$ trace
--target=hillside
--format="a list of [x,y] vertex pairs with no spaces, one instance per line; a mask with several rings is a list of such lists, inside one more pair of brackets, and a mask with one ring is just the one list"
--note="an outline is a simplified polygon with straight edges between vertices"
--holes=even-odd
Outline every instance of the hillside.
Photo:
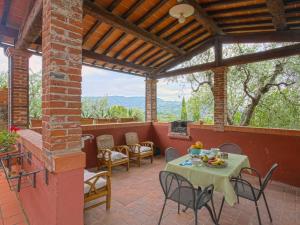
[[[145,108],[145,97],[139,96],[135,97],[115,96],[107,96],[108,100],[110,106],[115,105],[120,105],[129,108],[138,108],[142,110],[146,109]],[[179,115],[181,106],[181,102],[175,101],[168,101],[158,98],[158,113],[161,114],[166,114],[164,113]],[[104,97],[83,97],[83,99],[95,100]]]

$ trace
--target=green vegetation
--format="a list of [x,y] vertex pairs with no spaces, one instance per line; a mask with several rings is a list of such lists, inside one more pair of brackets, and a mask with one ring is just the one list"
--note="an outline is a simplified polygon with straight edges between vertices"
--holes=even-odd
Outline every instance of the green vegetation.
[[187,120],[187,111],[185,98],[184,96],[182,100],[181,111],[181,120]]
[[[227,124],[232,125],[281,128],[300,129],[300,56],[294,56],[285,58],[254,63],[230,67],[227,76],[227,97],[228,107]],[[182,102],[174,101],[165,101],[158,98],[158,117],[159,121],[171,121],[180,119],[197,121],[201,120],[205,123],[212,124],[214,108],[213,89],[214,75],[212,71],[205,71],[207,72],[195,73],[185,76],[181,76],[174,78],[169,78],[169,82],[174,82],[183,85],[190,86],[191,92],[191,96],[187,99],[183,98]],[[82,97],[82,117],[104,118],[135,117],[140,121],[144,120],[144,97],[106,96],[108,97]],[[41,73],[34,73],[30,71],[30,89],[29,93],[30,101],[30,117],[41,118]],[[277,47],[283,46],[283,44],[244,44],[242,45],[226,45],[223,50],[225,58],[248,53],[261,51]],[[209,62],[213,60],[214,55],[212,50],[208,50],[200,55],[195,57],[190,62],[185,62],[177,67],[185,67],[201,63]],[[3,72],[0,75],[0,88],[7,87],[7,73]]]

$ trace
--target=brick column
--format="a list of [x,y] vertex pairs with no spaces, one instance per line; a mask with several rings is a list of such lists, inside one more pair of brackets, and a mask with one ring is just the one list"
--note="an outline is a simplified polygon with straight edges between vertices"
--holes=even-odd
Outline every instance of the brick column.
[[28,128],[29,122],[29,59],[31,55],[28,51],[15,49],[11,47],[6,49],[6,54],[9,59],[9,78],[8,87],[9,85],[8,94],[9,101],[8,108],[8,127],[15,126],[22,128]]
[[82,49],[82,0],[43,0],[42,46],[43,57],[42,110],[42,147],[44,155],[45,166],[51,171],[50,185],[55,186],[46,190],[51,194],[45,200],[51,202],[45,202],[42,207],[47,207],[48,204],[56,210],[48,210],[53,214],[43,215],[49,217],[53,222],[47,224],[63,225],[68,224],[83,224],[83,169],[85,166],[85,155],[81,150],[81,136],[82,132],[80,124],[81,112],[81,89]]
[[224,131],[224,126],[226,125],[227,121],[227,67],[220,67],[213,69],[214,75],[214,86],[213,90],[214,98],[214,125],[216,130],[220,131]]
[[146,107],[145,112],[145,120],[149,122],[150,121],[157,121],[157,81],[156,79],[152,79],[148,78],[145,80],[146,88],[146,96],[145,107]]

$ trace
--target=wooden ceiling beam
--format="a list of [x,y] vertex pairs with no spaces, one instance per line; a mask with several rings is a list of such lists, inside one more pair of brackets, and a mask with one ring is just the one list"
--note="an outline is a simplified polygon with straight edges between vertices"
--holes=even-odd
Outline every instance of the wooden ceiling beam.
[[132,55],[136,53],[143,48],[146,47],[147,43],[148,42],[145,42],[143,43],[137,47],[137,48],[132,51],[122,59],[125,61],[127,61]]
[[30,12],[29,13],[26,19],[24,19],[23,23],[20,30],[16,44],[15,43],[16,48],[28,48],[29,45],[37,40],[41,33],[42,23],[42,9],[43,1],[41,0],[35,0]]
[[123,40],[127,35],[127,34],[123,32],[112,44],[111,43],[107,49],[104,49],[106,50],[102,53],[105,55],[108,53]]
[[263,32],[252,33],[242,34],[220,35],[219,37],[223,44],[224,43],[229,43],[227,44],[234,43],[254,43],[275,42],[300,42],[300,31],[295,30],[291,31],[283,31]]
[[108,11],[103,7],[90,1],[91,0],[85,0],[84,3],[84,12],[102,21],[111,25],[116,28],[118,28],[129,34],[131,34],[145,41],[145,42],[149,42],[172,53],[172,54],[177,55],[183,54],[186,52],[185,51],[173,45],[151,33],[139,27],[134,24],[130,23],[126,20],[119,16],[115,15]]
[[296,45],[292,45],[278,48],[255,53],[242,55],[225,59],[221,60],[223,61],[218,65],[214,62],[207,63],[193,66],[186,68],[179,69],[167,72],[160,74],[157,75],[156,78],[163,78],[175,76],[188,74],[192,73],[205,71],[221,66],[228,66],[226,67],[232,66],[251,63],[279,58],[291,56],[300,54],[300,44],[294,44]]
[[109,5],[108,10],[111,12],[120,4],[121,0],[113,0],[111,4]]
[[16,39],[18,36],[19,31],[15,29],[11,28],[5,26],[0,24],[0,36],[6,36]]
[[100,38],[92,48],[91,50],[94,51],[98,49],[105,40],[107,40],[114,30],[113,26],[112,28],[111,26],[108,31]]
[[101,54],[100,54],[86,50],[83,49],[82,52],[83,57],[85,57],[91,59],[102,61],[106,63],[113,64],[122,67],[126,67],[137,70],[145,72],[149,72],[150,69],[146,67],[139,65],[114,58]]
[[285,7],[283,0],[267,0],[266,3],[267,7],[269,11],[272,16],[272,20],[273,24],[277,31],[278,30],[286,30],[287,28],[287,23],[285,15]]
[[94,33],[99,27],[100,26],[102,22],[98,20],[97,20],[88,31],[84,36],[83,39],[82,43],[83,43],[84,46],[85,44]]
[[114,56],[116,59],[121,53],[122,55],[122,51],[123,52],[129,48],[135,43],[137,42],[135,41],[139,40],[137,38],[133,38],[130,42],[127,43],[129,44],[127,44],[123,47],[117,52],[116,53]]
[[145,14],[139,19],[135,22],[135,26],[136,24],[137,26],[141,24],[145,21],[150,17],[158,10],[168,1],[166,0],[162,0],[160,1]]
[[191,5],[195,8],[195,12],[194,15],[197,20],[213,35],[220,34],[224,34],[222,30],[221,29],[212,18],[210,18],[203,8],[202,8],[197,0],[184,0],[184,2]]
[[167,71],[167,70],[172,68],[176,66],[176,65],[189,60],[195,56],[207,50],[213,46],[214,44],[214,38],[210,38],[202,43],[197,47],[191,51],[187,53],[186,54],[175,58],[171,61],[158,68],[157,69],[152,71],[151,74],[155,76],[163,71]]
[[10,0],[4,0],[3,12],[2,13],[1,25],[6,26],[9,13],[11,4],[12,1]]
[[144,0],[137,0],[122,16],[122,17],[126,19],[127,18],[136,10],[137,10],[138,7],[144,3]]

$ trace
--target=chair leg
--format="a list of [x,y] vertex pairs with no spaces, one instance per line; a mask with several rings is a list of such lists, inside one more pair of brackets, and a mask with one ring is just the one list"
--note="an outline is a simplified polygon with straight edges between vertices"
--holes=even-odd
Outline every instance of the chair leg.
[[223,197],[222,201],[218,215],[217,219],[216,217],[217,221],[218,222],[219,222],[221,214],[223,207],[225,199],[225,197]]
[[139,156],[137,160],[138,160],[138,167],[142,166],[141,165],[141,158]]
[[165,207],[167,199],[165,199],[163,207],[161,213],[158,225],[162,224],[161,223],[162,218]]
[[178,201],[178,214],[180,214],[180,203]]
[[256,200],[255,202],[256,210],[258,218],[259,224],[260,225],[262,225],[260,215],[258,205]]
[[212,220],[213,221],[215,225],[218,225],[218,222],[216,217],[212,210],[207,203],[206,206],[205,206],[209,212],[210,215]]
[[198,223],[198,217],[197,212],[199,211],[195,210],[194,209],[195,219],[195,225],[199,224]]
[[264,192],[262,192],[262,193],[265,203],[268,213],[270,221],[271,223],[272,221],[272,217],[268,206]]
[[150,161],[151,159],[151,165],[153,162],[153,156],[152,154]]
[[106,196],[106,210],[109,210],[111,206],[111,198],[110,194]]

